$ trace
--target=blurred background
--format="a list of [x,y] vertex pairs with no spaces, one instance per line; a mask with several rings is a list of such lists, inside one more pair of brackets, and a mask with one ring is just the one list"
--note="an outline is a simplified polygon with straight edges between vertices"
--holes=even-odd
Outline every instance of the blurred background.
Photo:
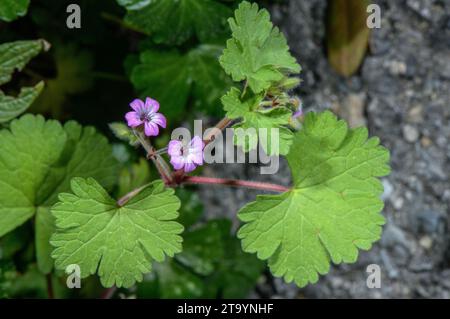
[[[195,194],[191,188],[181,189],[178,194],[183,201],[182,222],[187,227],[185,251],[176,258],[158,266],[142,283],[129,290],[119,290],[118,297],[169,298],[174,297],[277,298],[450,298],[450,25],[450,0],[399,0],[395,1],[333,0],[280,0],[276,1],[255,1],[270,11],[273,21],[285,34],[292,53],[302,66],[301,85],[294,91],[303,101],[305,111],[330,109],[354,126],[365,125],[391,152],[392,175],[383,178],[385,207],[383,213],[387,220],[381,240],[368,252],[361,252],[356,264],[336,266],[316,284],[301,289],[272,277],[264,265],[253,256],[242,253],[234,233],[238,226],[235,213],[247,202],[254,199],[257,192],[240,189],[201,187]],[[184,11],[176,0],[143,1],[135,0],[71,1],[31,0],[27,10],[15,17],[0,9],[0,43],[28,39],[43,38],[51,44],[51,49],[35,58],[0,90],[15,96],[21,87],[45,80],[46,87],[28,111],[64,121],[74,119],[83,124],[95,126],[113,141],[116,157],[125,164],[121,179],[133,180],[133,176],[142,176],[141,182],[153,178],[154,172],[133,148],[115,137],[108,128],[109,123],[122,121],[130,101],[137,96],[151,96],[159,100],[172,128],[192,125],[194,119],[202,118],[212,125],[224,115],[219,100],[231,84],[217,62],[229,33],[226,21],[240,1],[226,0],[183,0]],[[27,224],[0,239],[0,297],[47,297],[46,278],[34,267],[34,243],[23,239],[32,236],[31,225]],[[283,160],[278,176],[260,175],[258,165],[228,164],[203,167],[203,175],[271,181],[287,185],[290,181],[289,169]],[[60,297],[96,297],[102,290],[97,278],[89,278],[80,291],[67,291],[60,276],[55,275],[55,296]],[[66,28],[66,8],[71,3],[78,3],[81,9],[81,29]],[[368,289],[366,268],[370,263],[381,266],[381,289]],[[366,26],[367,4],[376,4],[380,7],[381,27],[368,30]],[[157,145],[164,146],[170,137],[167,133],[158,139]]]

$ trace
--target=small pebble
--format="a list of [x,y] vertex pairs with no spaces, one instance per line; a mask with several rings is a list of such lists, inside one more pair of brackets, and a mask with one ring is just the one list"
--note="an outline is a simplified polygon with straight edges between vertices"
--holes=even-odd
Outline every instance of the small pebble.
[[403,126],[403,135],[404,139],[408,142],[413,143],[417,141],[419,137],[419,133],[416,127],[408,124]]
[[420,246],[428,250],[432,247],[433,242],[431,238],[428,236],[423,236],[419,241]]
[[423,109],[421,105],[416,105],[410,109],[407,116],[407,120],[412,123],[419,123],[423,121]]
[[399,198],[395,198],[392,202],[393,207],[397,210],[399,210],[403,207],[404,203],[404,199],[401,197],[397,197]]
[[388,64],[388,66],[389,70],[392,75],[402,75],[406,74],[407,70],[407,64],[401,61],[390,61]]
[[428,148],[432,143],[431,139],[425,136],[421,138],[421,144],[424,148]]

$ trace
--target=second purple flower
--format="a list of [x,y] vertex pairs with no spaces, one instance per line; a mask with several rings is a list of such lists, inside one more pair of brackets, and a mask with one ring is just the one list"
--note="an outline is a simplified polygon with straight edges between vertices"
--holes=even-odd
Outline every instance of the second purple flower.
[[188,142],[184,142],[179,140],[173,140],[169,142],[168,147],[168,153],[171,157],[170,162],[175,169],[183,169],[187,173],[192,171],[199,165],[203,165],[203,149],[205,144],[199,136],[195,136],[192,140]]

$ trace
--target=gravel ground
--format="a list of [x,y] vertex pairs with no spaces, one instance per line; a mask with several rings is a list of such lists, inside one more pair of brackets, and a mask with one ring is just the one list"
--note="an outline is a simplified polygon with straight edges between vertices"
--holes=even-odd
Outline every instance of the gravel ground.
[[[356,264],[336,266],[316,284],[300,289],[266,275],[250,297],[305,298],[450,298],[450,238],[449,234],[450,194],[450,1],[420,0],[374,1],[382,7],[382,27],[372,32],[369,52],[358,74],[347,80],[338,76],[328,65],[324,48],[326,0],[312,0],[308,1],[290,0],[271,8],[273,19],[286,35],[292,51],[303,67],[302,77],[304,81],[299,93],[307,110],[331,109],[354,125],[368,125],[371,135],[379,136],[383,144],[391,150],[392,174],[383,180],[385,206],[383,214],[387,219],[382,238],[370,252],[361,252]],[[244,190],[214,189],[203,186],[201,193],[209,217],[227,216],[233,218],[240,207],[255,197],[256,192]],[[257,166],[234,164],[211,166],[204,173],[212,176],[241,177],[287,183],[291,180],[284,161],[278,176],[260,176]],[[365,268],[372,262],[381,266],[382,280],[380,289],[367,289]]]

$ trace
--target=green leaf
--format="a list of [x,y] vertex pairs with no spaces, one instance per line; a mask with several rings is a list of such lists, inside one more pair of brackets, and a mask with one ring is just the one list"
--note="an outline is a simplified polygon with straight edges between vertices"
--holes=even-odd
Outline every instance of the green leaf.
[[0,20],[7,21],[5,22],[10,22],[18,18],[18,17],[22,17],[26,15],[30,0],[3,0],[1,1],[0,2]]
[[32,106],[31,111],[38,113],[50,112],[55,117],[60,117],[64,103],[69,95],[73,95],[87,91],[93,85],[93,78],[91,73],[93,65],[93,58],[91,52],[86,50],[79,50],[76,45],[68,44],[70,45],[55,44],[54,56],[56,67],[56,78],[46,79],[46,86],[42,93]]
[[258,4],[243,1],[235,12],[235,18],[228,19],[232,32],[232,38],[227,41],[227,46],[220,58],[220,63],[225,70],[227,74],[231,75],[234,81],[241,81],[246,80],[249,86],[255,93],[259,93],[271,87],[271,85],[283,79],[283,76],[290,73],[300,73],[300,67],[289,52],[289,48],[283,35],[278,28],[272,25],[269,14],[266,9],[258,10]]
[[152,0],[117,0],[117,3],[122,6],[129,10],[137,10],[142,8],[148,5],[151,1]]
[[53,264],[49,255],[49,246],[48,239],[52,231],[52,219],[48,208],[56,202],[58,193],[69,190],[69,182],[72,177],[86,177],[91,176],[97,178],[103,186],[110,188],[116,183],[118,167],[106,138],[96,132],[94,128],[90,127],[83,128],[75,122],[71,121],[62,126],[58,122],[53,120],[45,121],[43,117],[27,114],[11,122],[10,129],[0,130],[0,237],[14,229],[36,214],[36,244],[38,264],[41,270],[45,273],[49,272]]
[[[21,41],[11,42],[0,45],[0,85],[4,84],[11,80],[12,75],[15,70],[21,71],[29,61],[43,50],[48,50],[49,44],[43,40],[30,40],[28,41]],[[18,96],[14,97],[5,95],[4,92],[0,90],[0,123],[7,122],[24,112],[34,101],[38,97],[44,86],[43,82],[40,82],[33,87],[22,88]]]
[[117,138],[121,140],[129,143],[130,145],[135,146],[139,142],[137,137],[127,125],[121,122],[114,122],[109,124],[109,127],[113,133]]
[[12,121],[9,130],[4,129],[0,131],[0,215],[0,237],[20,225],[35,214],[35,205],[39,204],[37,200],[37,192],[47,176],[49,169],[58,159],[66,141],[66,137],[62,128],[57,121],[46,121],[40,116],[25,115],[19,119]]
[[[235,143],[243,148],[246,152],[257,148],[259,141],[267,154],[272,155],[277,155],[279,154],[286,155],[292,142],[293,134],[289,129],[284,126],[288,124],[292,114],[290,110],[282,106],[269,109],[265,109],[260,107],[263,98],[262,94],[256,95],[248,95],[241,100],[241,93],[237,88],[232,88],[226,95],[222,97],[222,103],[226,112],[226,116],[231,119],[236,119],[240,118],[243,120],[233,126],[235,130]],[[274,129],[274,134],[278,133],[278,139],[272,135],[272,129]],[[246,134],[239,138],[241,132]]]
[[134,67],[131,76],[131,81],[141,97],[150,96],[160,101],[161,109],[167,117],[174,119],[182,115],[191,93],[196,103],[196,108],[204,110],[213,115],[221,114],[220,98],[226,91],[230,84],[229,80],[221,69],[217,59],[221,50],[220,46],[202,45],[184,55],[176,51],[162,51],[148,50],[141,53],[140,58],[140,63]]
[[317,282],[319,275],[329,271],[331,261],[336,264],[344,262],[349,263],[357,261],[358,249],[368,250],[374,242],[380,238],[384,219],[380,212],[384,206],[380,198],[384,188],[377,177],[388,175],[389,171],[389,152],[379,144],[379,138],[368,138],[367,128],[349,129],[345,121],[338,121],[332,113],[328,111],[320,114],[307,113],[303,129],[297,133],[287,159],[292,172],[294,186],[291,191],[278,195],[270,195],[258,196],[256,201],[244,206],[238,214],[239,219],[245,223],[239,231],[238,236],[242,241],[244,251],[257,254],[260,259],[268,259],[270,269],[275,276],[283,276],[287,282],[294,281],[300,287]]
[[188,98],[192,82],[187,65],[187,58],[174,51],[167,52],[149,51],[143,51],[140,56],[140,64],[134,67],[131,76],[131,81],[141,97],[150,96],[158,100],[161,106],[161,111],[169,118],[175,118],[181,115]]
[[33,102],[37,98],[44,87],[44,83],[41,81],[35,87],[30,87],[22,88],[18,96],[19,97],[15,97],[7,96],[0,90],[0,123],[7,122],[23,113]]
[[195,35],[203,43],[216,39],[224,37],[228,32],[226,25],[226,20],[231,14],[231,10],[225,5],[215,0],[161,0],[145,1],[150,4],[143,8],[144,1],[134,1],[118,1],[123,5],[128,5],[128,9],[138,9],[136,10],[129,10],[125,18],[125,22],[153,37],[156,42],[175,45],[181,44],[193,37]]
[[363,61],[368,45],[370,30],[367,25],[367,11],[368,1],[364,0],[335,0],[329,2],[327,34],[328,59],[333,68],[341,75],[348,77],[355,73]]
[[193,84],[192,92],[194,99],[194,106],[196,110],[204,110],[207,114],[215,116],[222,116],[223,114],[222,108],[220,103],[220,99],[226,92],[232,84],[230,78],[228,77],[220,66],[218,60],[223,48],[222,46],[206,45],[201,45],[189,52],[188,57],[188,63]]
[[183,226],[173,220],[177,218],[180,203],[173,190],[165,187],[161,180],[155,181],[124,205],[120,207],[94,179],[73,178],[71,184],[72,193],[64,193],[59,195],[59,202],[52,207],[52,213],[56,219],[57,232],[52,236],[51,243],[55,248],[52,256],[55,260],[55,267],[62,270],[71,264],[79,264],[81,271],[81,277],[84,278],[98,271],[102,283],[106,288],[114,285],[127,288],[143,278],[142,274],[151,271],[151,261],[163,262],[165,255],[172,257],[181,250],[181,243],[182,239],[179,235],[183,230]]
[[18,41],[6,43],[0,45],[0,85],[4,84],[11,80],[11,76],[15,70],[21,71],[30,60],[37,55],[43,50],[47,50],[49,48],[49,44],[43,40],[27,40],[25,41]]

